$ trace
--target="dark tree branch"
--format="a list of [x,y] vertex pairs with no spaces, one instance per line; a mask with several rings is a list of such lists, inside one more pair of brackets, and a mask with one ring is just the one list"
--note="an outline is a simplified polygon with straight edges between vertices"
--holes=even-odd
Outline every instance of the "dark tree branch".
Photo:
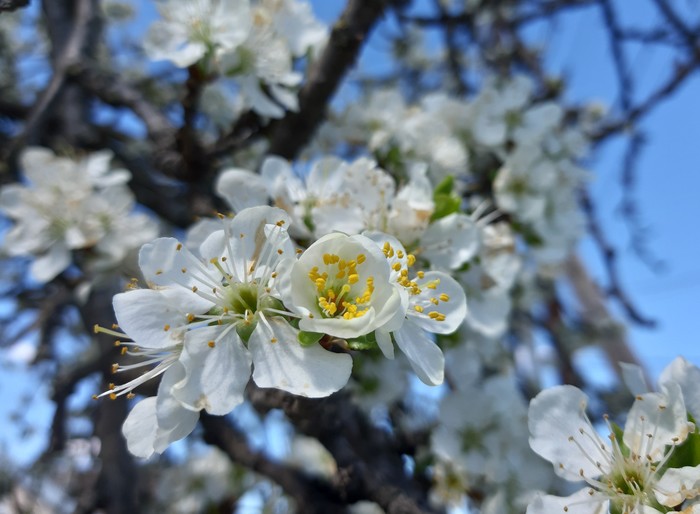
[[20,8],[25,7],[29,5],[29,0],[0,0],[0,12],[7,11],[14,11]]
[[389,0],[349,0],[340,18],[334,26],[327,45],[319,58],[311,67],[308,73],[308,80],[299,93],[299,112],[290,113],[275,126],[270,143],[269,153],[292,160],[311,138],[325,117],[328,105],[343,79],[356,61],[363,43],[389,4]]
[[44,118],[63,86],[69,69],[79,62],[89,33],[90,21],[94,17],[93,0],[77,0],[75,7],[75,15],[71,25],[70,34],[55,60],[53,74],[47,86],[39,95],[27,117],[24,127],[7,148],[3,158],[11,161],[23,147],[36,128]]
[[272,461],[262,453],[251,450],[245,437],[235,426],[224,417],[212,416],[202,412],[200,422],[204,430],[204,441],[218,447],[226,453],[232,461],[274,481],[296,502],[297,511],[312,514],[341,513],[345,512],[345,503],[339,492],[329,484],[319,479],[307,476],[297,469],[281,463]]
[[348,394],[340,393],[321,399],[310,399],[292,395],[282,391],[263,389],[253,387],[249,389],[249,398],[258,410],[281,408],[299,431],[319,440],[335,458],[339,471],[345,478],[343,486],[348,503],[364,500],[373,501],[382,507],[387,514],[421,514],[433,512],[427,505],[422,504],[420,498],[425,498],[425,493],[418,482],[405,475],[403,461],[397,449],[397,442],[387,433],[373,426],[362,412],[351,402]]
[[611,0],[599,0],[608,34],[615,71],[618,79],[620,104],[625,115],[630,110],[633,96],[633,83],[629,68],[624,51],[622,33]]

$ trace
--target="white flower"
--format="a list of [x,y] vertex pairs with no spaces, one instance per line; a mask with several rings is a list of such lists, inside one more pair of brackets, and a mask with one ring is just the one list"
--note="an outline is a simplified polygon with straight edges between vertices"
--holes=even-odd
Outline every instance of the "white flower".
[[208,53],[217,50],[231,51],[238,47],[248,36],[252,22],[249,0],[158,0],[157,5],[159,12],[164,19],[155,21],[150,27],[144,43],[144,48],[149,57],[154,60],[169,60],[179,67],[184,68],[196,63]]
[[391,281],[401,297],[403,316],[393,318],[375,332],[378,345],[386,357],[393,358],[394,353],[392,337],[408,359],[419,378],[426,384],[435,385],[442,383],[444,376],[444,357],[441,350],[426,333],[447,334],[454,332],[464,320],[467,311],[465,294],[460,285],[449,275],[436,271],[416,271],[414,276],[409,276],[409,270],[415,263],[415,257],[407,252],[396,238],[379,232],[364,233],[379,246],[391,267]]
[[[292,314],[285,310],[276,287],[284,260],[293,260],[294,249],[284,226],[290,221],[283,211],[269,207],[257,207],[243,211],[231,221],[224,220],[223,229],[209,235],[195,255],[175,239],[162,238],[144,246],[140,254],[140,266],[152,289],[138,289],[115,295],[114,306],[119,326],[135,343],[121,343],[132,349],[128,353],[147,357],[146,361],[130,366],[115,366],[116,371],[157,364],[135,381],[113,387],[102,395],[116,396],[126,394],[151,377],[164,373],[157,402],[176,402],[167,416],[180,416],[182,409],[197,412],[202,409],[217,415],[226,414],[243,401],[243,391],[250,377],[251,362],[254,367],[252,378],[261,387],[274,387],[299,395],[314,397],[326,396],[340,389],[348,381],[352,363],[349,355],[328,352],[317,344],[304,347],[297,340],[298,331],[286,319]],[[146,426],[156,437],[152,451],[158,452],[173,438],[158,435],[164,426],[159,410],[155,417],[150,410],[148,421],[131,421],[135,427]],[[163,382],[173,385],[164,389]]]
[[327,28],[314,15],[310,4],[304,0],[263,0],[263,4],[272,14],[275,31],[284,38],[292,54],[296,57],[302,57],[308,49],[317,49],[324,44],[327,38]]
[[658,514],[667,511],[661,506],[676,507],[686,498],[692,498],[700,492],[696,487],[700,482],[700,466],[695,468],[665,469],[664,465],[678,447],[695,428],[688,420],[680,387],[674,383],[662,384],[662,392],[645,394],[638,397],[630,410],[622,437],[623,446],[610,429],[609,441],[604,440],[592,425],[585,412],[587,401],[585,394],[573,386],[558,386],[543,391],[531,402],[529,413],[530,444],[533,450],[553,464],[555,473],[568,480],[587,483],[588,487],[569,497],[539,496],[528,506],[527,514],[551,514],[557,512],[576,514],[607,512],[610,507],[624,514]]
[[29,148],[22,153],[20,161],[29,185],[14,184],[3,187],[0,193],[0,209],[17,223],[6,235],[3,244],[4,251],[11,256],[34,256],[30,271],[35,280],[47,283],[72,264],[72,250],[93,250],[87,257],[84,270],[104,271],[121,263],[129,252],[157,235],[156,224],[144,215],[133,215],[133,194],[123,185],[130,177],[129,171],[112,169],[110,165],[112,154],[108,151],[93,153],[79,160],[57,157],[50,150],[42,148]]
[[299,326],[302,331],[322,333],[341,338],[356,338],[367,334],[399,317],[403,317],[401,297],[398,291],[390,281],[390,270],[388,261],[373,241],[361,235],[350,236],[334,232],[321,238],[308,248],[292,266],[285,295],[288,307],[301,315]]

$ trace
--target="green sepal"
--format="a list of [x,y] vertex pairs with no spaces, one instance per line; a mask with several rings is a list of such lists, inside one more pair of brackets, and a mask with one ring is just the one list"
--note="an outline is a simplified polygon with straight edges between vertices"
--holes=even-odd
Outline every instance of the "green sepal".
[[453,191],[454,187],[454,179],[452,175],[448,175],[434,188],[433,195],[434,198],[439,195],[451,195]]
[[347,341],[349,348],[353,350],[363,351],[372,349],[378,347],[375,336],[374,331],[366,335],[356,338]]
[[461,200],[460,196],[454,193],[454,176],[448,175],[436,186],[433,192],[433,198],[435,206],[435,210],[431,216],[431,221],[436,221],[460,210],[461,204]]
[[300,344],[305,347],[311,346],[318,343],[324,336],[325,334],[321,333],[300,331],[299,332],[297,337]]

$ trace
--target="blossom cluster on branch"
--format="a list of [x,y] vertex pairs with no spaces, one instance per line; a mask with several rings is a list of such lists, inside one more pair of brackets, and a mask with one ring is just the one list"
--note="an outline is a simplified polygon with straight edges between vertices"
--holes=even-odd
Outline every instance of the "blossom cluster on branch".
[[[245,506],[244,498],[273,512],[478,512],[482,514],[700,514],[699,369],[679,356],[664,370],[656,392],[647,386],[643,369],[611,359],[631,396],[588,388],[573,354],[621,331],[613,320],[574,315],[565,303],[587,302],[560,287],[569,279],[578,244],[591,224],[585,190],[592,173],[584,169],[596,141],[612,126],[603,107],[566,105],[562,83],[547,82],[526,65],[517,45],[490,48],[490,29],[512,31],[517,21],[541,12],[482,2],[435,2],[438,19],[407,14],[409,2],[351,2],[330,31],[316,16],[308,0],[156,0],[157,11],[135,53],[163,73],[108,73],[91,44],[102,20],[121,12],[115,3],[95,12],[93,0],[75,0],[68,17],[75,25],[65,43],[49,23],[47,38],[65,53],[50,54],[54,77],[23,112],[0,113],[25,122],[6,145],[0,124],[0,152],[17,182],[0,187],[0,212],[8,219],[0,248],[5,261],[18,265],[24,288],[17,297],[42,335],[34,361],[55,359],[52,400],[56,402],[48,451],[68,455],[62,491],[76,489],[69,480],[92,481],[99,495],[114,487],[135,500],[127,480],[136,469],[158,486],[139,492],[154,512],[232,511]],[[405,25],[396,45],[397,76],[372,83],[352,74],[352,101],[327,103],[374,25],[389,13]],[[69,402],[84,379],[99,372],[102,382],[92,405],[95,439],[68,427]],[[468,25],[485,51],[469,64],[482,75],[472,84],[454,44],[454,27]],[[53,336],[78,313],[78,351],[55,352]],[[441,23],[448,48],[440,57],[430,53],[419,26]],[[269,430],[284,449],[255,447],[255,437]],[[454,82],[453,93],[424,84],[435,73]],[[73,503],[76,512],[101,508],[101,498]],[[0,38],[5,39],[17,18],[0,19]],[[25,506],[26,484],[16,485],[16,505]],[[553,369],[562,385],[542,388]],[[503,67],[500,53],[509,50],[516,65]],[[121,125],[97,120],[122,120],[123,110],[137,115]],[[83,326],[94,326],[93,339],[86,343]],[[555,9],[557,2],[537,3],[537,9]],[[35,134],[45,124],[63,129]],[[585,485],[572,496],[571,481]],[[169,467],[170,454],[184,465]],[[126,502],[109,512],[130,511]],[[201,441],[220,448],[201,451]]]

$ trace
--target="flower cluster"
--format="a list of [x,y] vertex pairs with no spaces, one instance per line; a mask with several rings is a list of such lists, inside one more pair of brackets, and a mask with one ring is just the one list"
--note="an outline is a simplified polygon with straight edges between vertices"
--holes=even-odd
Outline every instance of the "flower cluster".
[[168,60],[178,67],[199,66],[206,76],[221,76],[223,80],[232,79],[248,106],[264,117],[281,118],[287,110],[297,110],[297,100],[293,90],[301,81],[302,75],[293,69],[293,58],[299,58],[323,45],[326,39],[326,29],[314,16],[308,3],[302,0],[202,0],[187,2],[177,0],[158,0],[158,9],[162,18],[151,25],[144,46],[147,55],[155,60]]
[[555,473],[568,480],[585,484],[584,488],[568,497],[539,495],[528,505],[527,514],[547,514],[562,512],[586,514],[604,512],[659,514],[682,508],[684,512],[694,513],[700,511],[700,467],[693,456],[698,444],[694,422],[688,421],[697,415],[699,369],[679,357],[663,372],[659,383],[660,391],[638,394],[628,414],[624,429],[620,429],[606,415],[604,419],[609,434],[607,438],[601,436],[586,414],[587,396],[576,387],[564,385],[544,390],[531,403],[529,411],[530,444],[533,450],[553,464]]
[[354,236],[336,232],[320,238],[305,250],[296,249],[288,231],[291,220],[285,211],[275,207],[261,206],[245,208],[232,219],[222,217],[194,252],[174,238],[162,238],[143,246],[138,261],[149,288],[136,288],[114,296],[114,306],[120,332],[98,327],[98,331],[115,334],[124,353],[138,359],[137,363],[113,366],[116,373],[146,367],[147,371],[130,381],[112,387],[100,396],[132,395],[134,389],[151,378],[162,375],[157,395],[141,401],[131,412],[123,427],[131,452],[144,457],[164,450],[170,443],[192,432],[200,410],[219,415],[227,414],[243,401],[245,387],[251,377],[258,386],[278,388],[300,396],[324,397],[342,388],[350,377],[352,362],[349,353],[329,351],[334,346],[365,349],[379,346],[386,356],[393,358],[393,339],[404,352],[421,379],[430,384],[442,383],[444,363],[441,351],[426,333],[452,333],[465,318],[466,304],[463,291],[449,275],[435,271],[408,271],[417,261],[397,240],[377,232]]
[[57,156],[46,148],[32,147],[24,151],[19,159],[28,185],[6,185],[0,192],[0,211],[14,221],[14,225],[5,236],[2,249],[9,256],[34,256],[29,272],[37,282],[49,282],[72,264],[75,252],[80,251],[84,270],[98,272],[118,267],[130,253],[157,236],[157,225],[147,215],[134,213],[134,197],[126,185],[130,177],[129,171],[111,168],[112,153],[108,151],[93,153],[76,160]]

